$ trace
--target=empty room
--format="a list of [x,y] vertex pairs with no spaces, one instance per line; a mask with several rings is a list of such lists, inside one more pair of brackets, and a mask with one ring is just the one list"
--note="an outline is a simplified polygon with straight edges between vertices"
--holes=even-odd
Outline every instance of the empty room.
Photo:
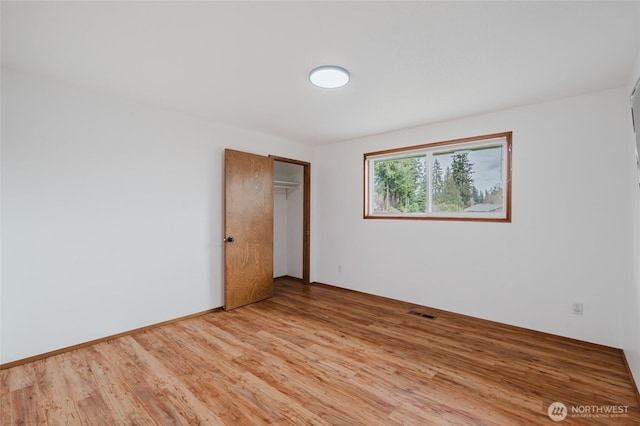
[[640,425],[640,2],[230,1],[0,2],[1,59],[0,414],[1,425],[437,425]]

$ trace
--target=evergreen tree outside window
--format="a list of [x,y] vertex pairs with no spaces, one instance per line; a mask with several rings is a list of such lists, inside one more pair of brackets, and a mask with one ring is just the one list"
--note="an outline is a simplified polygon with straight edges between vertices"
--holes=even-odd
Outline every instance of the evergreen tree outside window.
[[364,218],[399,218],[444,220],[511,221],[511,132],[448,141],[364,154],[365,174],[365,195]]

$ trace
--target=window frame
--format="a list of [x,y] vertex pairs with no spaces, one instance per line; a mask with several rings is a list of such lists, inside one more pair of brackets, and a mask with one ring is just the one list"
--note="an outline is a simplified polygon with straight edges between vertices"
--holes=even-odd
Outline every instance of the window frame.
[[[512,202],[512,131],[504,132],[444,141],[391,149],[366,153],[363,155],[364,171],[363,180],[364,194],[363,219],[419,220],[456,221],[493,222],[511,222],[512,212],[511,206]],[[501,139],[505,139],[499,143],[504,146],[503,192],[504,202],[504,211],[497,214],[462,212],[429,212],[432,201],[432,172],[431,163],[427,161],[425,172],[427,180],[427,204],[425,213],[375,213],[371,211],[373,207],[371,201],[374,185],[370,184],[373,180],[373,161],[383,159],[404,158],[422,154],[431,155],[447,151],[446,147],[451,146],[451,151],[475,148],[488,145]]]

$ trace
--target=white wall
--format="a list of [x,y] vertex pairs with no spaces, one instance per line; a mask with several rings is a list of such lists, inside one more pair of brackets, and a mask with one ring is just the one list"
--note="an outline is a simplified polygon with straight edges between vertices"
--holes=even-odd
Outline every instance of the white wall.
[[[604,92],[394,132],[316,148],[314,162],[316,189],[315,215],[317,219],[315,251],[317,281],[433,307],[616,347],[623,345],[622,309],[626,286],[632,280],[629,225],[631,212],[629,175],[635,166],[631,159],[628,129],[628,99],[623,89]],[[513,223],[490,223],[384,220],[363,220],[363,156],[365,152],[499,132],[513,131]],[[572,300],[584,303],[584,316],[571,315]]]
[[222,306],[222,205],[223,151],[225,147],[310,161],[310,149],[298,143],[222,125],[174,112],[92,92],[43,79],[2,70],[2,286],[0,363],[5,363],[204,310]]
[[[635,380],[637,386],[640,386],[640,187],[634,184],[630,191],[629,197],[632,201],[630,227],[629,232],[632,237],[631,245],[628,250],[631,254],[633,279],[628,286],[625,293],[626,308],[623,319],[624,323],[624,349],[626,358]],[[640,76],[640,52],[630,75],[626,93],[629,96]],[[629,114],[629,144],[635,147],[636,141],[635,136],[632,131],[631,117]],[[634,170],[629,178],[633,183],[638,183],[638,171]],[[640,134],[640,128],[635,130]]]

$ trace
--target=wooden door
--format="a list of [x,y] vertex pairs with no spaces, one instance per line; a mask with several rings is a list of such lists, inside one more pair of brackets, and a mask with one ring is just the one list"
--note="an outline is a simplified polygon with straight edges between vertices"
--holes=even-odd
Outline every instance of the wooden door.
[[227,149],[225,153],[225,296],[224,308],[228,310],[271,297],[274,291],[273,270],[273,158]]

